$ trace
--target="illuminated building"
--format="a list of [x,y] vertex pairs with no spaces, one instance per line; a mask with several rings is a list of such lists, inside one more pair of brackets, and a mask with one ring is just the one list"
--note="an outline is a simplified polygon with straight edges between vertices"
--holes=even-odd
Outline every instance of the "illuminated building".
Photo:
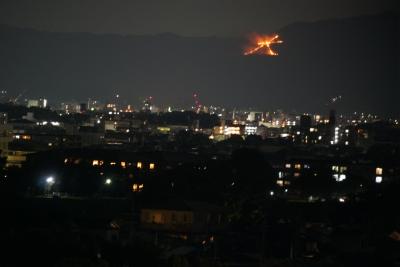
[[[191,233],[195,234],[198,233],[203,233],[219,229],[224,226],[227,222],[224,211],[221,207],[206,203],[198,202],[194,203],[190,202],[184,202],[180,201],[176,203],[173,201],[169,201],[169,202],[142,208],[140,212],[140,223],[142,228],[150,230],[161,230],[174,233],[175,232],[179,232],[180,234]],[[214,237],[210,237],[207,241],[214,241]],[[204,239],[204,234],[202,234],[202,235]]]
[[375,172],[375,182],[378,183],[382,183],[383,179],[383,168],[379,167],[376,167]]
[[144,186],[141,182],[141,184],[135,183],[132,185],[132,191],[135,192],[141,192],[143,190]]
[[28,108],[33,107],[46,108],[47,106],[47,99],[43,98],[39,98],[41,99],[29,99],[27,103],[27,106]]
[[263,112],[253,111],[252,111],[248,114],[247,119],[247,121],[252,122],[256,122],[263,121],[264,117],[264,116]]
[[143,102],[142,111],[149,112],[151,112],[153,108],[152,100],[152,96],[150,96],[146,98]]
[[332,177],[338,182],[344,181],[346,178],[347,166],[333,165],[331,169],[332,169]]
[[246,125],[245,128],[245,135],[253,135],[257,133],[257,128],[259,127],[251,125]]
[[334,130],[333,141],[332,139],[331,144],[338,144],[339,142],[340,133],[340,129],[339,127],[335,127]]
[[224,129],[224,135],[228,136],[235,135],[241,135],[241,127],[239,126],[226,126]]

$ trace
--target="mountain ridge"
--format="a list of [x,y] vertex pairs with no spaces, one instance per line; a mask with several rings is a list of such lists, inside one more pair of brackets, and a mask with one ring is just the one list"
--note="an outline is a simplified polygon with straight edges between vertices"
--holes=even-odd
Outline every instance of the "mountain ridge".
[[[242,53],[247,39],[240,37],[187,37],[168,33],[153,35],[130,35],[86,33],[60,33],[46,32],[29,29],[7,28],[0,24],[0,71],[0,88],[4,88],[15,94],[20,90],[27,89],[29,97],[47,96],[54,101],[76,99],[99,98],[108,102],[117,91],[128,101],[139,105],[139,100],[153,94],[156,104],[165,106],[169,104],[190,106],[192,92],[198,92],[204,104],[249,107],[268,109],[282,108],[288,110],[309,112],[327,109],[324,105],[330,97],[340,94],[344,96],[342,106],[336,108],[349,112],[353,109],[398,115],[393,99],[400,97],[395,89],[399,88],[398,71],[399,55],[398,50],[398,15],[383,15],[291,24],[278,31],[285,43],[274,48],[281,54],[277,57],[253,56],[244,57]],[[344,41],[334,38],[344,35]],[[390,95],[383,97],[381,93],[386,91]],[[373,103],[381,97],[381,102]]]

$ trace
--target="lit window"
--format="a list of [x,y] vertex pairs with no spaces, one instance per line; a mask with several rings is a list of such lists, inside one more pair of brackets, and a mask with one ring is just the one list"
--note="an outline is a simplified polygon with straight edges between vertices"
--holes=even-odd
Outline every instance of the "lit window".
[[284,166],[287,168],[291,168],[291,164],[288,163]]
[[333,167],[332,165],[332,171],[337,172],[339,171],[339,166],[334,165]]
[[133,192],[141,192],[143,190],[144,186],[143,184],[135,184],[137,183],[133,184],[132,189]]
[[344,174],[334,174],[333,177],[337,182],[341,182],[345,180],[346,179],[346,175]]
[[294,173],[294,177],[299,177],[300,175],[300,173],[296,172]]
[[376,176],[375,181],[377,183],[381,183],[383,179],[382,176]]
[[126,168],[126,162],[122,161],[121,160],[120,164],[122,168]]
[[301,169],[301,164],[295,164],[295,169]]
[[111,167],[112,166],[115,166],[116,164],[116,162],[110,162]]
[[278,178],[283,178],[284,177],[284,173],[281,171],[279,171],[278,174]]
[[137,168],[140,169],[142,168],[142,162],[137,162]]
[[347,167],[345,166],[341,166],[339,169],[340,173],[343,173],[347,171]]
[[92,166],[98,166],[99,164],[99,160],[93,160],[92,162]]
[[381,176],[383,173],[383,169],[379,167],[377,167],[376,170],[376,175]]
[[276,183],[277,185],[282,186],[283,186],[284,183],[283,180],[277,180]]
[[153,170],[155,168],[155,164],[154,163],[150,163],[149,165],[149,169]]

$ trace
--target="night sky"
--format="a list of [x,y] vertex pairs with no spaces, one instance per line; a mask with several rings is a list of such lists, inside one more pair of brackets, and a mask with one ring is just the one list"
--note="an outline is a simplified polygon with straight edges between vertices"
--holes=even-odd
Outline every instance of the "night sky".
[[[11,97],[24,92],[24,98],[47,97],[52,104],[64,101],[85,101],[91,97],[105,102],[111,101],[117,92],[127,102],[138,106],[145,97],[154,96],[155,105],[189,107],[192,103],[192,93],[200,93],[202,104],[241,108],[252,107],[265,110],[279,109],[296,112],[326,112],[326,105],[332,97],[343,95],[343,106],[338,108],[340,112],[364,111],[399,117],[398,100],[400,96],[400,25],[396,1],[366,0],[292,0],[244,0],[240,1],[214,0],[191,1],[187,0],[133,1],[71,0],[67,1],[41,0],[0,0],[0,32],[0,89],[8,91]],[[243,48],[247,44],[246,36],[252,32],[267,33],[279,33],[284,41],[275,48],[280,56],[243,56]]]
[[0,23],[21,27],[29,27],[42,30],[51,31],[139,34],[154,34],[168,32],[186,36],[237,36],[251,32],[270,32],[294,22],[303,21],[312,21],[331,18],[339,18],[378,13],[395,10],[397,0],[235,0],[143,0],[137,1],[117,0],[0,0]]

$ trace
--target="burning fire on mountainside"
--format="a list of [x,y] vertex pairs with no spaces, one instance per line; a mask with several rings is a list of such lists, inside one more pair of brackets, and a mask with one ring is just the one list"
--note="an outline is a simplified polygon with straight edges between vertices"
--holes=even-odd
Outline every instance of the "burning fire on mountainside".
[[271,35],[254,34],[250,36],[249,41],[250,41],[248,45],[245,49],[243,55],[247,56],[248,55],[254,55],[252,54],[271,56],[278,56],[278,53],[273,50],[272,47],[273,45],[283,43],[283,41],[279,39],[279,35],[276,34],[271,36]]

